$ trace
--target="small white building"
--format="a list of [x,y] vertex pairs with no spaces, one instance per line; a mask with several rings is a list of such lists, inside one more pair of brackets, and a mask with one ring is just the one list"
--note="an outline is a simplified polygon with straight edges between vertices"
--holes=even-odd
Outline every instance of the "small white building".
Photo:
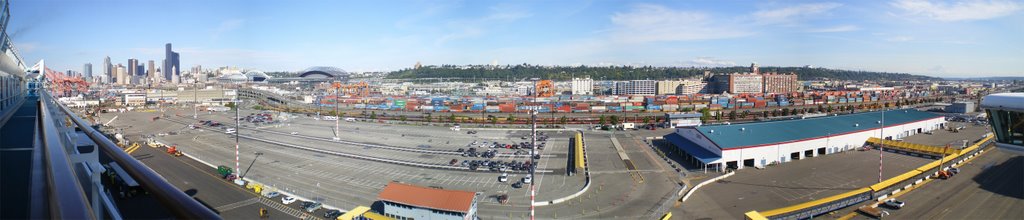
[[939,115],[910,109],[884,111],[870,112],[834,116],[778,121],[676,128],[676,132],[663,136],[676,147],[676,151],[690,162],[711,170],[723,170],[727,168],[740,169],[751,166],[762,167],[772,163],[782,163],[805,158],[851,150],[864,145],[869,137],[884,137],[884,139],[897,139],[945,127],[945,118]]

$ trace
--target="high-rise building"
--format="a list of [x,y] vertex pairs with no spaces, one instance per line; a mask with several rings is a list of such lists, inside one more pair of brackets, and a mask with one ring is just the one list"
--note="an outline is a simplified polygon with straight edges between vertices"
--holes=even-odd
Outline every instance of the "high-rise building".
[[133,58],[129,58],[128,61],[126,68],[127,70],[127,74],[132,77],[140,75],[141,74],[137,72],[138,68],[137,67],[139,63],[138,64],[138,59]]
[[148,81],[155,82],[153,83],[159,82],[158,75],[156,75],[156,69],[154,60],[149,60],[147,64],[148,64],[148,68],[147,69],[146,74]]
[[677,93],[678,89],[684,82],[684,80],[663,80],[657,82],[657,87],[656,94],[659,95],[672,95]]
[[756,63],[752,63],[750,68],[750,72],[754,74],[760,74],[759,67],[760,66]]
[[770,73],[763,75],[764,87],[765,93],[784,93],[795,92],[799,91],[799,88],[797,79],[797,75],[793,74],[780,74]]
[[697,80],[683,80],[681,84],[677,88],[676,94],[684,95],[697,94],[705,94],[710,93],[708,83]]
[[616,91],[618,95],[655,95],[656,91],[656,86],[657,82],[653,80],[630,80],[632,81],[620,82],[616,82]]
[[593,90],[594,81],[589,77],[584,78],[573,78],[571,85],[571,89],[572,95],[594,95]]
[[109,56],[108,56],[104,58],[103,74],[105,77],[104,83],[111,83],[114,78],[111,61]]
[[731,74],[729,78],[729,93],[735,94],[746,93],[763,93],[763,76],[758,74]]
[[92,72],[92,64],[90,63],[85,63],[83,66],[83,74],[84,78],[88,80],[92,78],[93,77]]
[[167,81],[172,81],[172,76],[180,76],[180,72],[177,71],[180,70],[180,65],[179,54],[173,51],[172,50],[172,44],[168,42],[165,46],[165,58],[163,64],[162,70],[164,71],[164,76]]
[[118,64],[115,68],[115,70],[117,78],[116,80],[117,84],[125,85],[130,83],[131,78],[129,74],[128,76],[125,66],[121,65],[122,64]]

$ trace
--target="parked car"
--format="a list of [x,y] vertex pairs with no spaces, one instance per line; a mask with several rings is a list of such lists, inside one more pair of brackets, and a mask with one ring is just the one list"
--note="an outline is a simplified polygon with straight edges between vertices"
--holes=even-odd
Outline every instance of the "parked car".
[[266,193],[263,195],[267,198],[274,198],[281,195],[280,193],[276,191],[274,191]]
[[522,181],[523,183],[527,183],[528,184],[532,182],[532,177],[528,176],[527,176],[523,178]]
[[888,199],[890,200],[886,200],[884,204],[889,207],[893,208],[894,209],[898,209],[902,208],[905,204],[905,202],[899,201],[895,199]]
[[453,166],[457,164],[458,162],[458,160],[457,159],[453,159],[449,162],[450,163],[448,164]]
[[304,210],[311,213],[314,212],[319,209],[322,208],[322,204],[318,202],[314,202],[308,201],[307,202],[303,202],[302,207]]
[[507,173],[503,173],[499,176],[498,181],[501,182],[507,182],[508,180],[508,175]]
[[516,182],[512,184],[512,187],[515,188],[522,188],[523,184],[522,182]]
[[324,213],[324,218],[327,219],[335,219],[343,214],[344,213],[339,210],[333,209],[326,211],[325,215]]
[[289,204],[296,202],[297,200],[296,198],[289,196],[287,196],[282,198],[282,203],[286,205]]

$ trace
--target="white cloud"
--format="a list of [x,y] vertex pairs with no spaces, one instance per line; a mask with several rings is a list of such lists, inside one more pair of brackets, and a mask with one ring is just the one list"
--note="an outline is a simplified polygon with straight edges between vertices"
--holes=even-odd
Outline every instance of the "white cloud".
[[222,21],[220,25],[213,31],[212,38],[215,40],[219,39],[221,36],[231,31],[235,30],[239,28],[244,24],[245,20],[241,19],[230,19],[232,20],[228,20]]
[[739,28],[733,27],[729,24],[715,23],[709,14],[693,11],[680,11],[657,5],[642,4],[633,7],[630,11],[623,13],[616,13],[610,18],[614,26],[613,35],[616,40],[636,43],[666,41],[682,41],[716,39],[732,38],[746,36],[751,34]]
[[806,32],[819,33],[824,33],[843,32],[856,31],[861,29],[857,26],[853,25],[842,25],[838,26],[830,27],[815,29],[809,30]]
[[895,42],[907,42],[913,40],[914,40],[914,38],[910,36],[894,36],[892,37],[886,38],[886,41]]
[[472,19],[452,21],[448,23],[449,31],[448,33],[443,35],[435,41],[435,45],[442,45],[450,41],[454,40],[472,38],[482,36],[487,32],[488,28],[512,22],[532,16],[532,14],[519,10],[502,7],[495,7],[491,8],[492,13],[486,16],[478,18]]
[[753,16],[756,22],[761,23],[790,23],[800,18],[820,14],[842,6],[840,3],[816,3],[812,4],[804,4],[788,7],[770,10],[762,10],[754,12]]
[[697,57],[697,58],[688,62],[690,65],[697,66],[707,67],[720,66],[736,66],[736,62],[732,61],[717,59],[713,57]]
[[1000,0],[982,0],[958,2],[954,3],[934,2],[926,0],[897,0],[890,3],[893,7],[903,10],[907,14],[913,16],[922,16],[931,19],[942,21],[959,21],[982,20],[1005,16],[1015,13],[1023,8],[1020,4],[1016,2]]

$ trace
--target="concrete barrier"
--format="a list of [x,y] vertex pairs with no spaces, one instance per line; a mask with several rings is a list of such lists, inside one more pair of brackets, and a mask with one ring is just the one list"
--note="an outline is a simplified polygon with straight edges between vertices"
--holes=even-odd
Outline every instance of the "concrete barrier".
[[[583,152],[584,162],[588,164],[584,167],[585,179],[585,183],[583,187],[577,192],[571,195],[553,200],[547,201],[534,202],[532,205],[537,206],[544,206],[556,204],[568,201],[581,195],[587,191],[591,185],[591,175],[589,171],[590,167],[588,162],[588,158],[586,155],[586,141],[583,134],[579,136],[582,138],[583,146]],[[583,131],[576,131],[581,133]]]
[[698,184],[694,186],[683,196],[682,201],[686,201],[695,191],[704,185],[708,184],[712,182],[720,180],[726,178],[735,174],[735,172],[734,171],[705,181]]

